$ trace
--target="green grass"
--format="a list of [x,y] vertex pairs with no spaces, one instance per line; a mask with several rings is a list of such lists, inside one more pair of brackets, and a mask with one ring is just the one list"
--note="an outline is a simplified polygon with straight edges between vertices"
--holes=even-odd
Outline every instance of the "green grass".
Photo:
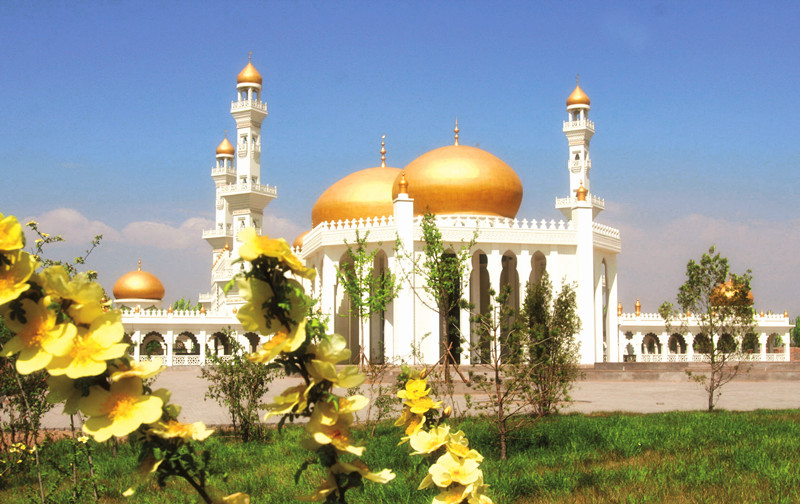
[[[482,466],[494,502],[507,504],[616,502],[627,503],[800,502],[800,410],[741,412],[680,412],[645,415],[615,414],[558,416],[537,422],[516,434],[509,444],[509,460],[500,461],[497,437],[491,425],[475,417],[457,424],[486,458]],[[211,482],[227,493],[242,491],[251,495],[254,503],[290,503],[294,494],[310,492],[319,471],[310,471],[296,487],[293,473],[308,453],[297,446],[303,430],[291,426],[280,435],[271,430],[266,441],[243,444],[217,435],[206,444],[214,451],[215,468],[228,473],[227,482],[218,477]],[[357,433],[369,444],[364,459],[375,471],[389,466],[398,477],[386,486],[367,482],[364,490],[350,493],[352,503],[429,503],[436,491],[416,491],[430,463],[421,457],[408,457],[408,445],[398,446],[399,429],[383,423],[371,439],[366,431]],[[161,491],[153,482],[143,485],[134,497],[125,500],[120,494],[129,486],[136,468],[135,453],[129,445],[120,443],[118,457],[111,457],[110,447],[94,445],[95,465],[103,503],[180,503],[197,501],[188,486],[173,480]],[[70,446],[65,442],[47,444],[41,451],[45,472],[45,485],[53,503],[71,502]],[[35,469],[29,464],[21,471],[0,483],[0,503],[36,503]],[[88,482],[79,502],[91,502]]]

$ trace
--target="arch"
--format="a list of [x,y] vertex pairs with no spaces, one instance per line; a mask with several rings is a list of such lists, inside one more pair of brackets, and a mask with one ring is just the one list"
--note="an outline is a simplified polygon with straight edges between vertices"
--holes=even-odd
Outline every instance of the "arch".
[[779,353],[783,352],[783,346],[784,344],[783,339],[780,334],[773,333],[768,336],[766,345],[767,353]]
[[531,273],[528,281],[532,284],[538,283],[546,270],[547,265],[547,261],[546,257],[543,252],[537,250],[531,257]]
[[[350,298],[343,286],[340,282],[337,274],[335,283],[334,296],[335,302],[334,331],[344,337],[351,352],[351,358],[352,362],[357,362],[360,354],[359,329],[359,323],[357,315],[352,309]],[[345,251],[338,261],[337,270],[346,265],[353,267],[353,261]]]
[[738,346],[732,335],[726,333],[721,335],[718,341],[717,346],[720,351],[724,353],[730,353],[735,352]]
[[248,349],[250,353],[256,352],[259,346],[260,340],[259,335],[253,332],[247,332],[242,336],[247,340],[248,344]]
[[[471,258],[472,266],[470,277],[469,299],[474,308],[477,313],[484,314],[488,312],[489,308],[489,299],[490,279],[488,271],[488,257],[482,250],[478,250],[473,253]],[[477,329],[473,327],[471,333],[471,337],[470,346],[472,350],[472,362],[476,363],[488,361],[489,356],[489,348],[487,342],[481,342]]]
[[711,352],[712,347],[711,340],[703,333],[698,333],[694,338],[693,349],[694,353],[707,354]]
[[[391,310],[393,301],[390,300],[384,308],[384,309],[370,314],[368,343],[370,351],[370,360],[374,363],[384,363],[386,354],[385,344],[387,311]],[[373,269],[372,273],[374,278],[390,277],[391,273],[388,266],[388,257],[386,253],[383,249],[379,249],[376,254],[373,260]]]
[[[440,329],[439,345],[440,349],[439,356],[444,356],[449,348],[453,358],[457,364],[461,362],[460,356],[462,349],[461,341],[460,320],[460,309],[458,305],[458,300],[462,298],[463,290],[460,277],[449,294],[447,305],[452,307],[447,314],[439,313],[439,328],[445,328],[444,332]],[[457,255],[452,249],[448,249],[441,257],[443,262],[453,261],[457,261]]]
[[760,343],[758,337],[755,333],[751,331],[746,334],[743,339],[742,344],[742,351],[746,353],[758,353],[760,350]]
[[226,355],[231,355],[231,349],[230,338],[225,333],[218,331],[211,335],[208,340],[208,353],[219,356]]
[[183,331],[177,336],[175,340],[174,353],[178,355],[200,355],[200,347],[197,339],[195,335],[188,331]]
[[140,343],[140,355],[144,355],[151,356],[151,355],[160,356],[166,355],[166,348],[167,350],[166,342],[162,334],[156,331],[152,331],[147,333]]
[[644,354],[661,354],[661,344],[658,336],[653,333],[648,333],[642,338],[641,353]]
[[687,347],[684,336],[678,333],[673,333],[670,337],[668,341],[668,346],[670,353],[677,354],[686,354]]

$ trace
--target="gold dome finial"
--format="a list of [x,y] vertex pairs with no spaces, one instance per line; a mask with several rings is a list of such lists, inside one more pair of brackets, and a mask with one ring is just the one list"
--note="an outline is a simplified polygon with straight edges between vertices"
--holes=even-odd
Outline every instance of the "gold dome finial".
[[405,177],[405,173],[403,170],[401,173],[401,178],[399,184],[399,193],[406,194],[408,194],[408,185],[407,181]]
[[635,315],[638,316],[641,314],[641,304],[638,298],[635,304]]
[[576,191],[577,200],[580,201],[586,201],[586,197],[588,193],[588,190],[583,186],[583,182],[581,179],[580,186]]
[[249,51],[248,56],[248,61],[251,62],[252,52],[253,51]]
[[618,316],[621,316],[623,312],[623,306],[621,302],[621,300],[618,304],[617,310]]
[[380,152],[381,154],[381,167],[386,167],[386,162],[385,164],[386,156],[385,142],[385,138],[386,134],[382,135],[381,148]]
[[141,258],[139,258],[138,263],[138,271],[141,271],[141,262],[142,264]]
[[454,134],[455,140],[454,145],[457,146],[459,145],[459,130],[460,132],[458,125],[458,119],[456,116],[455,123]]
[[579,74],[576,77],[576,87],[567,99],[566,105],[569,107],[576,105],[586,106],[586,107],[590,106],[590,99],[580,87],[578,84]]

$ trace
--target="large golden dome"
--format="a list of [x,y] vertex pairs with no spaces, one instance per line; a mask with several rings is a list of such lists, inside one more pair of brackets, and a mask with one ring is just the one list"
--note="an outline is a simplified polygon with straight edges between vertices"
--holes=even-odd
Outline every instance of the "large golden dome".
[[252,64],[250,60],[245,68],[238,74],[237,79],[237,84],[248,83],[254,83],[262,86],[262,77],[260,74]]
[[383,166],[360,170],[341,179],[328,188],[317,200],[312,209],[312,228],[322,222],[364,218],[389,216],[393,215],[392,185],[402,170],[396,168]]
[[164,299],[165,291],[163,285],[157,277],[151,273],[141,270],[141,262],[140,260],[138,270],[132,271],[119,278],[113,287],[113,294],[115,299],[135,299],[158,300]]
[[[521,204],[523,192],[522,183],[512,168],[493,154],[475,147],[460,145],[451,145],[432,150],[420,156],[407,165],[404,171],[408,186],[408,194],[414,200],[414,209],[416,216],[429,212],[437,214],[468,214],[487,215],[514,218]],[[392,199],[396,198],[399,192],[400,175],[393,182]]]

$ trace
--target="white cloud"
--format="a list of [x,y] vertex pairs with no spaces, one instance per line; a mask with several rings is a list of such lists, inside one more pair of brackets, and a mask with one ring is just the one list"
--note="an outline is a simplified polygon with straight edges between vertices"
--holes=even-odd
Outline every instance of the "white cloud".
[[34,220],[38,222],[40,231],[46,232],[54,235],[59,233],[68,243],[77,244],[88,244],[94,236],[102,234],[105,240],[119,241],[119,232],[103,222],[95,220],[90,220],[78,211],[70,208],[60,208],[45,213],[38,217],[30,218],[25,221]]
[[122,237],[121,241],[130,245],[169,250],[179,250],[192,248],[207,247],[206,242],[202,238],[202,230],[214,228],[214,223],[208,219],[198,218],[191,218],[186,220],[177,227],[165,223],[148,221],[133,222],[125,226],[121,233]]

